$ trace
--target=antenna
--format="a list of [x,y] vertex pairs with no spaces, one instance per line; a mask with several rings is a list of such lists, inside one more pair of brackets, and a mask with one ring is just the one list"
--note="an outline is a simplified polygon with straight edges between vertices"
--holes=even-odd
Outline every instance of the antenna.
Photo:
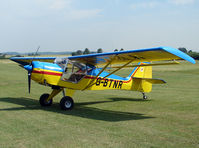
[[37,51],[35,53],[34,58],[36,56],[40,48],[40,46],[38,46]]
[[39,45],[33,57],[31,62],[30,63],[31,66],[32,62],[37,54],[40,48],[40,47]]

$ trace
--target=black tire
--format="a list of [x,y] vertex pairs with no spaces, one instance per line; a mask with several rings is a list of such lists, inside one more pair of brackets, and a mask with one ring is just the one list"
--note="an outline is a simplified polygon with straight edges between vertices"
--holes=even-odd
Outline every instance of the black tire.
[[60,106],[62,110],[71,110],[73,108],[74,104],[74,102],[72,98],[68,96],[63,97],[60,101]]
[[44,94],[42,95],[41,96],[39,101],[41,106],[51,106],[53,101],[51,98],[48,102],[47,100],[49,96],[49,94]]
[[147,100],[148,98],[145,94],[143,97],[143,100]]

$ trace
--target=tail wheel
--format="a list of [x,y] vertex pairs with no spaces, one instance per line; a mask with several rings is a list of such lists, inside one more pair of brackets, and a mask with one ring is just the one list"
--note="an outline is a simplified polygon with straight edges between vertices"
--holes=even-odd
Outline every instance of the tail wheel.
[[144,95],[143,98],[144,100],[148,99],[146,95]]
[[146,94],[142,92],[143,96],[143,100],[145,100],[149,98],[145,95]]
[[41,106],[51,106],[53,101],[52,99],[51,99],[47,101],[47,100],[49,96],[49,94],[45,94],[41,95],[41,96],[39,101]]
[[62,110],[71,110],[73,108],[74,104],[74,102],[72,98],[68,96],[63,97],[60,101],[60,106]]

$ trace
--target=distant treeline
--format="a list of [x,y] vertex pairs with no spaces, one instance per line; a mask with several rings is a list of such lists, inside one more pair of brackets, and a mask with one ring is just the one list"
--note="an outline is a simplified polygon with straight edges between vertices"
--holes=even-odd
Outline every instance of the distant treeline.
[[[72,53],[68,51],[64,51],[66,52],[39,52],[36,54],[41,55],[69,55]],[[33,53],[25,53],[25,55],[27,55],[31,56],[35,55],[34,51]]]
[[199,52],[195,52],[191,50],[190,50],[185,49],[187,48],[181,47],[177,49],[179,49],[179,50],[187,54],[192,57],[196,60],[199,60]]
[[84,51],[80,50],[78,50],[74,52],[71,53],[72,56],[83,55],[88,54],[99,53],[103,53],[103,52],[102,48],[97,49],[97,51],[96,52],[92,52],[87,48],[86,47]]
[[6,54],[4,54],[0,53],[0,59],[5,59],[6,58]]
[[[88,54],[99,53],[103,53],[103,49],[101,48],[97,49],[97,51],[95,52],[91,51],[87,48],[84,49],[86,50],[81,51],[83,50],[78,50],[74,52],[71,53],[72,56],[83,55]],[[123,51],[125,49],[121,48],[120,50],[116,49],[115,48],[114,52],[120,51]]]

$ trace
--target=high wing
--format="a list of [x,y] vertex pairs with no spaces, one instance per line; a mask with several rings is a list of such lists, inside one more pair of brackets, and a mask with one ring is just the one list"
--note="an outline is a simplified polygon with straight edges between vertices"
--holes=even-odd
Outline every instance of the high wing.
[[[181,59],[186,60],[194,64],[195,64],[195,60],[186,54],[177,49],[169,47],[158,47],[156,48],[140,49],[124,51],[113,52],[105,53],[92,54],[76,56],[71,56],[67,58],[72,61],[86,64],[96,66],[115,64],[124,64],[128,63],[127,66],[129,63],[146,62],[159,61],[174,60]],[[31,63],[31,61],[37,61],[48,62],[52,63],[55,61],[56,57],[13,57],[10,59],[22,65],[27,65]]]
[[21,65],[26,66],[24,65],[28,65],[32,62],[30,61],[35,61],[48,62],[53,63],[56,58],[57,57],[14,57],[10,58],[10,59],[15,62],[20,64]]
[[159,61],[174,60],[181,59],[186,60],[194,64],[195,64],[195,60],[186,54],[177,49],[169,47],[159,47],[155,48],[141,49],[125,51],[112,52],[108,53],[92,54],[76,56],[67,57],[71,60],[74,61],[91,65],[95,66],[100,65],[105,65],[109,63],[114,64],[124,64],[130,62],[130,63],[145,62]]

